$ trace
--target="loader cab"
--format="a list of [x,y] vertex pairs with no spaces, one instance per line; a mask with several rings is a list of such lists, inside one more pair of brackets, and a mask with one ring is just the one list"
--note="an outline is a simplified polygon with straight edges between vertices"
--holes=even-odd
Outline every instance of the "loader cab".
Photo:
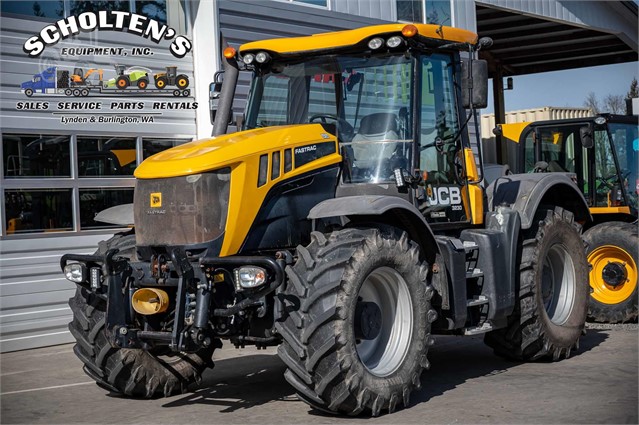
[[582,191],[593,213],[610,214],[618,213],[636,215],[637,197],[639,189],[639,178],[637,174],[639,151],[639,143],[637,136],[638,121],[636,116],[617,116],[605,114],[594,118],[541,122],[529,125],[520,138],[520,149],[513,169],[525,172],[563,172],[574,173],[578,186]]
[[461,63],[457,50],[392,48],[366,49],[362,52],[289,58],[268,57],[267,62],[253,65],[254,73],[243,130],[286,125],[321,124],[328,135],[337,137],[343,161],[335,196],[370,194],[389,195],[404,198],[419,208],[426,220],[434,224],[471,223],[471,216],[464,151],[471,145],[463,124],[467,115],[461,105]]

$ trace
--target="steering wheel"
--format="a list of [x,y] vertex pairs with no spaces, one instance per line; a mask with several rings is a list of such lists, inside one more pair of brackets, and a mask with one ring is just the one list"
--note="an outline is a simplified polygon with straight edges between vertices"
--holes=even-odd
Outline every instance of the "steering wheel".
[[342,141],[346,142],[350,141],[353,137],[355,132],[353,126],[344,119],[333,114],[314,114],[309,118],[309,122],[312,123],[319,119],[321,123],[327,123],[327,119],[334,120],[337,124],[337,129],[338,133],[341,137]]

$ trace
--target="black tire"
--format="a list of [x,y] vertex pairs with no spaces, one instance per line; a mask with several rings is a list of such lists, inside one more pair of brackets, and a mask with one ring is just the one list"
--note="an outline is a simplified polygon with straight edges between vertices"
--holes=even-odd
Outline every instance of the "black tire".
[[136,84],[139,89],[144,90],[148,87],[148,82],[149,82],[147,78],[141,78],[137,80]]
[[81,89],[81,96],[83,97],[87,97],[89,95],[90,91],[88,88],[85,88]]
[[30,88],[25,89],[25,92],[24,92],[27,97],[32,97],[34,93],[34,90]]
[[[84,371],[100,386],[110,391],[136,397],[169,396],[177,392],[184,392],[189,384],[200,381],[201,374],[207,366],[213,367],[211,359],[215,345],[192,354],[182,353],[171,356],[158,357],[150,352],[139,349],[123,349],[111,347],[105,335],[105,317],[106,301],[104,297],[92,293],[85,288],[78,286],[74,297],[68,301],[74,316],[69,328],[76,341],[73,351],[84,364]],[[118,234],[109,240],[101,242],[97,253],[102,254],[108,249],[115,248],[120,249],[119,256],[131,258],[134,254],[135,236],[131,234]]]
[[64,94],[67,96],[71,96],[73,93],[71,89],[68,88],[64,90]]
[[616,323],[634,321],[638,316],[638,292],[639,238],[637,225],[623,222],[606,222],[593,227],[584,233],[583,238],[587,244],[587,250],[588,260],[591,266],[590,277],[591,294],[589,300],[589,318],[595,322]]
[[156,78],[154,83],[157,89],[165,89],[168,84],[168,80],[166,77],[162,76],[163,77]]
[[125,89],[129,87],[130,83],[128,76],[119,76],[116,80],[116,88],[119,89]]
[[77,88],[76,88],[72,90],[73,96],[76,97],[80,97],[81,95],[81,90]]
[[519,296],[513,313],[508,319],[508,327],[487,333],[484,340],[498,355],[515,360],[531,361],[541,359],[549,359],[555,361],[569,357],[572,349],[577,349],[579,340],[584,328],[587,310],[588,286],[588,265],[586,259],[584,244],[580,237],[580,228],[574,222],[572,213],[558,207],[553,210],[540,210],[535,218],[536,224],[522,235],[520,270],[518,286]]
[[187,88],[189,85],[189,80],[187,76],[183,74],[181,74],[177,76],[175,80],[175,84],[178,88],[183,89]]
[[[333,232],[329,237],[317,232],[312,233],[311,242],[307,247],[297,246],[297,262],[286,270],[289,281],[283,295],[287,305],[288,317],[275,325],[284,340],[277,353],[288,367],[284,377],[294,388],[301,399],[313,407],[326,412],[353,415],[369,412],[376,417],[383,410],[394,411],[400,402],[408,406],[410,393],[421,387],[420,376],[424,368],[428,368],[427,351],[433,341],[430,337],[430,324],[436,319],[436,312],[429,307],[434,288],[429,285],[428,266],[421,258],[419,247],[404,234],[391,229],[347,229]],[[367,297],[362,288],[372,285],[391,294],[393,285],[383,281],[382,276],[402,277],[397,282],[397,306],[390,316],[411,317],[410,324],[393,328],[393,332],[405,338],[396,345],[395,355],[374,357],[394,342],[388,321],[382,319],[389,310],[380,309],[379,339],[356,338],[355,324],[362,330],[371,316],[362,315],[362,297]],[[360,316],[364,321],[355,319],[356,310]],[[400,321],[393,320],[394,327]]]

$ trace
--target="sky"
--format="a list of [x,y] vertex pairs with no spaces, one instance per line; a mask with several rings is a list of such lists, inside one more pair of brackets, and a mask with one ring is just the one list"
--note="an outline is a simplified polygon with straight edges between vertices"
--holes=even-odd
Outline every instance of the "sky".
[[[621,64],[609,65],[527,75],[513,77],[513,83],[514,89],[505,91],[505,112],[546,106],[561,107],[583,107],[587,94],[593,91],[601,103],[604,97],[609,94],[627,96],[633,77],[639,79],[639,62],[634,62]],[[481,114],[493,113],[492,82],[489,79],[489,93],[488,108],[481,110]],[[504,78],[504,87],[506,84],[506,78]]]

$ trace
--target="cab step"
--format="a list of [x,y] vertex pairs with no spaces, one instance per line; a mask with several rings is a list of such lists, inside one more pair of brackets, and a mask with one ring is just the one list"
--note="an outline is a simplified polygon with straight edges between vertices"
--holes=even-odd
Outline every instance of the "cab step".
[[473,279],[478,278],[484,276],[484,275],[483,271],[477,268],[473,268],[472,270],[466,272],[466,278],[469,279]]
[[479,295],[472,299],[468,299],[467,302],[467,307],[479,306],[480,305],[488,304],[489,301],[487,297],[483,295]]
[[464,335],[470,336],[471,335],[476,335],[486,333],[492,330],[494,330],[493,329],[492,325],[488,322],[484,322],[481,326],[464,328],[463,333],[464,331]]

